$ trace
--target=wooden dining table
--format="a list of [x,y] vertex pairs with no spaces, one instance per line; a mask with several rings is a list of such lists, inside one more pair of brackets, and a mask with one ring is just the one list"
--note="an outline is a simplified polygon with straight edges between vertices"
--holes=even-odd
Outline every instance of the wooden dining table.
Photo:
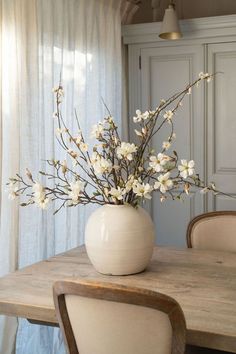
[[53,283],[58,280],[69,280],[78,281],[82,279],[100,281],[128,285],[157,291],[171,296],[178,301],[182,308],[186,318],[187,328],[187,343],[193,345],[236,353],[236,257],[235,253],[161,247],[155,247],[152,259],[147,269],[142,273],[126,276],[110,276],[97,273],[88,258],[85,248],[82,246],[37,263],[0,278],[0,314],[25,318],[33,323],[57,326],[58,322],[56,317],[52,293]]

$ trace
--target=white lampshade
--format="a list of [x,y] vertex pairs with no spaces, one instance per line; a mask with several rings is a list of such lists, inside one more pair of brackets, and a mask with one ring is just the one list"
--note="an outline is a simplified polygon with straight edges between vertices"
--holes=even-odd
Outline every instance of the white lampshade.
[[159,35],[160,38],[164,39],[168,39],[173,40],[178,39],[182,37],[182,33],[181,33],[180,29],[176,12],[173,4],[170,4],[166,10],[164,16],[161,28],[161,32]]

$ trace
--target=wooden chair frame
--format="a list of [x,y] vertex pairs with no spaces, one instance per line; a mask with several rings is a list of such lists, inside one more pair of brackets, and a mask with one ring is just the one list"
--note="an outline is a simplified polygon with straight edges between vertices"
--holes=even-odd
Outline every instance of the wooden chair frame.
[[186,237],[187,243],[188,248],[193,248],[192,244],[191,233],[192,235],[192,230],[195,224],[201,220],[205,219],[205,218],[221,216],[229,215],[230,216],[236,216],[236,211],[215,211],[213,212],[209,212],[201,214],[197,216],[190,221],[188,225]]
[[152,291],[143,289],[102,282],[93,282],[83,281],[79,282],[59,281],[53,285],[53,293],[56,312],[66,345],[70,354],[79,354],[79,350],[77,347],[72,328],[67,310],[65,299],[65,295],[76,295],[91,298],[130,304],[151,308],[164,312],[168,315],[173,330],[171,354],[184,354],[186,339],[186,324],[183,312],[179,304],[169,296]]

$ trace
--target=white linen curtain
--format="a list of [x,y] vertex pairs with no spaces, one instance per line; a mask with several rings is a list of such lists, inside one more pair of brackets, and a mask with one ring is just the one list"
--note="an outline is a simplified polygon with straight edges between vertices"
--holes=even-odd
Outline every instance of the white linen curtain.
[[[58,146],[55,140],[56,121],[52,118],[54,101],[52,87],[57,85],[61,74],[65,95],[62,112],[69,127],[74,130],[73,112],[75,107],[87,137],[91,126],[106,114],[101,98],[103,99],[121,126],[121,20],[120,12],[121,0],[0,0],[0,79],[1,99],[0,103],[1,155],[0,173],[1,183],[0,276],[78,245],[83,242],[83,234],[84,224],[89,213],[89,208],[75,208],[63,211],[53,217],[53,207],[45,213],[34,207],[19,208],[18,203],[8,200],[5,184],[8,178],[18,172],[23,174],[27,166],[37,176],[37,170],[47,170],[45,158],[65,159],[65,154]],[[19,354],[56,354],[65,353],[59,330],[30,324],[25,320],[20,320],[19,324],[16,345],[15,338],[18,320],[1,316],[0,321],[0,354],[11,354],[15,352]]]
[[[129,137],[129,133],[128,112],[128,47],[122,43],[122,135],[124,140],[128,141]],[[121,3],[120,14],[121,12],[121,21],[122,25],[127,25],[132,23],[133,17],[138,10],[142,3],[142,0],[122,0]]]

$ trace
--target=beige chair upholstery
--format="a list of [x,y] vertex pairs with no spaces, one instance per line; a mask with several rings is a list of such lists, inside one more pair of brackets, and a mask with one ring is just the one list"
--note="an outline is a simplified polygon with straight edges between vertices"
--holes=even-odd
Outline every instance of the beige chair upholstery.
[[220,211],[218,212],[212,212],[203,214],[198,216],[191,221],[188,227],[187,234],[187,239],[188,247],[192,248],[201,249],[215,250],[236,252],[236,211]]
[[54,299],[58,318],[70,354],[184,354],[186,329],[185,321],[183,313],[180,307],[176,301],[169,297],[155,292],[134,288],[125,287],[107,283],[83,283],[57,282],[54,286]]

